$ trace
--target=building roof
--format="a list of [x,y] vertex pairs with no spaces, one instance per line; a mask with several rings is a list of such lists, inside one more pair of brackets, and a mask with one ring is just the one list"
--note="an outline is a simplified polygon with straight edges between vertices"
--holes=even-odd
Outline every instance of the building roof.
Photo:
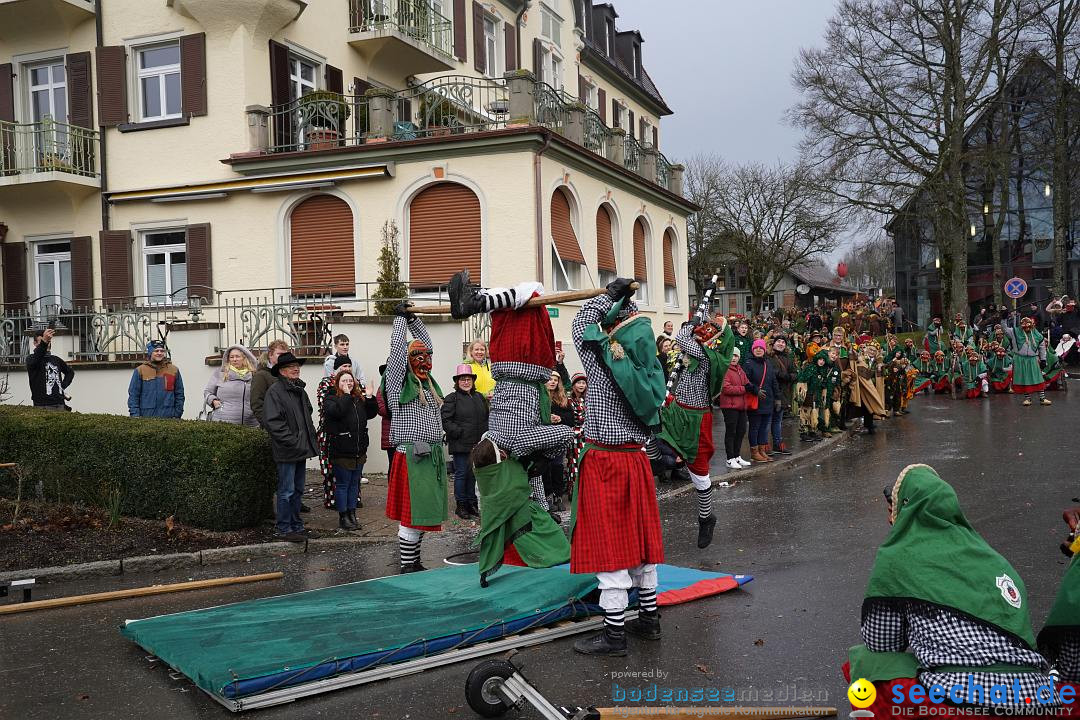
[[792,268],[789,273],[802,283],[817,289],[822,289],[845,294],[857,294],[858,290],[827,270],[814,266],[805,266],[798,268]]

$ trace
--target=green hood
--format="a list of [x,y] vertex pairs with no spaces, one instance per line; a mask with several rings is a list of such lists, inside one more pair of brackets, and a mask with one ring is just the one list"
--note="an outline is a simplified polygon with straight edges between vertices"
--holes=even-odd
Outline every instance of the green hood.
[[1066,631],[1080,630],[1080,559],[1080,555],[1075,555],[1069,565],[1064,575],[1055,600],[1045,624],[1038,637],[1039,649],[1052,660],[1056,658],[1061,638]]
[[[722,392],[724,377],[729,367],[735,348],[735,340],[729,324],[725,323],[724,329],[713,347],[702,346],[703,351],[710,364],[710,397],[714,397]],[[695,371],[700,362],[695,358],[686,355],[686,367],[689,372]]]
[[892,490],[894,522],[890,533],[878,550],[866,592],[866,600],[878,598],[919,600],[952,609],[996,628],[1033,647],[1034,641],[1025,586],[1017,571],[973,529],[962,512],[955,492],[929,465],[909,465],[900,474]]

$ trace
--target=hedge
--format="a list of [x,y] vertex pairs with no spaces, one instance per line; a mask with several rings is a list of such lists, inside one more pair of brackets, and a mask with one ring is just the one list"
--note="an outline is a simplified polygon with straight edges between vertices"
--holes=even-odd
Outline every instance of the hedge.
[[[16,406],[0,406],[0,462],[17,462],[23,474],[23,497],[104,507],[119,494],[121,515],[161,520],[171,515],[187,525],[214,530],[227,530],[253,526],[270,515],[272,494],[276,486],[276,473],[267,436],[260,430],[222,423],[125,417],[113,415],[51,412]],[[16,474],[0,470],[0,494],[13,498],[17,491]]]

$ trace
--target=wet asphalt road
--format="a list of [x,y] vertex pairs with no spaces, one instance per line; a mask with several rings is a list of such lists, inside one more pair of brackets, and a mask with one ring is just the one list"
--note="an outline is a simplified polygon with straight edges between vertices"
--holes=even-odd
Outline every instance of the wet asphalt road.
[[[1060,512],[1080,490],[1076,475],[1075,429],[1080,415],[1080,392],[1051,394],[1055,406],[1022,408],[1012,395],[971,402],[919,397],[910,416],[883,422],[877,436],[851,438],[807,466],[717,490],[718,528],[712,547],[697,551],[692,493],[661,504],[668,563],[752,574],[756,579],[742,590],[663,611],[664,638],[655,644],[632,640],[628,658],[601,660],[575,656],[567,639],[522,651],[526,676],[555,703],[612,706],[612,685],[640,686],[652,681],[613,676],[625,672],[655,672],[669,688],[731,688],[739,704],[829,704],[848,711],[840,668],[848,647],[858,641],[859,606],[875,549],[887,531],[882,491],[908,463],[928,462],[955,486],[970,521],[1017,569],[1027,583],[1036,631],[1048,611],[1065,563],[1056,547],[1064,535]],[[0,718],[224,718],[230,714],[184,680],[170,680],[166,668],[146,662],[143,652],[117,633],[122,621],[384,575],[394,569],[396,547],[379,546],[149,575],[99,579],[43,588],[41,597],[284,569],[286,580],[0,617]],[[463,684],[473,661],[417,675],[337,692],[254,713],[257,718],[474,718],[464,701]],[[424,543],[424,563],[433,568],[448,553],[464,549],[465,539]]]

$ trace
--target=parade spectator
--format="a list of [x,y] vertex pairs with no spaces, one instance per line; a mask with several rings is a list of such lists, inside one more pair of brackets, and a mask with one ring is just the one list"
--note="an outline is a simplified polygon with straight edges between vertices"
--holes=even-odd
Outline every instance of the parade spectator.
[[286,350],[279,354],[270,372],[277,379],[266,392],[263,409],[264,424],[270,436],[273,459],[277,465],[278,477],[276,507],[276,532],[282,540],[301,543],[318,535],[305,529],[300,515],[307,459],[318,455],[315,430],[312,420],[312,407],[305,390],[306,385],[300,378],[300,368],[304,361]]
[[328,394],[324,401],[325,425],[324,431],[328,442],[330,461],[334,476],[334,506],[339,515],[339,528],[347,530],[358,530],[359,526],[356,516],[361,479],[369,445],[367,422],[376,416],[378,408],[375,398],[370,395],[370,387],[366,392],[352,372],[345,369],[339,369],[334,376],[335,384],[334,391]]
[[576,484],[579,458],[584,445],[583,428],[586,418],[587,409],[586,398],[588,385],[586,376],[582,373],[576,373],[571,379],[570,403],[573,413],[574,443],[568,450],[564,478],[564,486],[567,497],[573,497],[574,488]]
[[[325,400],[328,395],[335,393],[336,381],[336,375],[343,371],[353,373],[351,358],[347,355],[336,355],[333,362],[332,375],[323,377],[316,386],[317,436],[316,435],[320,473],[323,479],[324,507],[330,509],[336,507],[335,492],[335,477],[329,452],[330,448],[325,426]],[[359,507],[363,506],[362,501],[358,500]]]
[[674,337],[673,322],[669,320],[664,322],[663,326],[663,330],[661,336],[673,341]]
[[251,410],[260,426],[266,428],[264,421],[264,400],[266,392],[276,380],[271,371],[279,356],[290,349],[288,343],[282,340],[273,340],[259,359],[258,367],[252,379],[250,390],[250,404]]
[[249,350],[241,345],[233,345],[226,349],[222,356],[221,366],[213,371],[204,389],[204,399],[206,404],[213,408],[212,420],[258,428],[259,424],[250,406],[251,385],[255,374],[256,360]]
[[716,399],[724,419],[724,439],[727,458],[727,467],[735,470],[751,466],[750,462],[741,458],[741,447],[747,431],[748,421],[746,407],[746,396],[748,392],[749,381],[745,372],[740,364],[740,350],[735,348],[728,368],[723,379],[722,392]]
[[336,360],[343,357],[348,358],[348,364],[353,374],[356,381],[360,384],[361,388],[367,387],[368,382],[362,368],[358,363],[354,362],[349,354],[350,346],[350,340],[348,336],[344,334],[339,334],[333,337],[334,349],[324,360],[323,366],[325,378],[335,374],[335,364]]
[[468,455],[488,430],[488,406],[486,398],[475,390],[476,375],[469,364],[459,364],[453,377],[454,391],[445,396],[441,410],[442,423],[453,462],[454,478],[455,514],[460,518],[466,520],[479,518],[478,500],[475,491],[475,479]]
[[766,344],[764,340],[759,339],[753,341],[750,359],[743,364],[748,380],[747,392],[756,394],[758,400],[756,409],[748,409],[749,432],[751,451],[751,459],[758,462],[773,462],[767,454],[771,421],[775,403],[780,396],[779,386],[775,368],[766,356]]
[[665,375],[670,375],[674,366],[676,359],[676,355],[672,352],[673,346],[673,340],[665,335],[659,335],[656,340],[657,352],[657,356],[664,369]]
[[468,358],[472,372],[477,376],[474,384],[475,390],[490,400],[496,384],[492,376],[490,363],[488,359],[488,353],[487,344],[482,341],[474,341],[468,345]]
[[782,432],[782,422],[785,411],[791,407],[795,373],[792,357],[788,352],[786,338],[780,334],[773,338],[769,358],[775,366],[779,391],[779,395],[774,404],[773,413],[771,420],[772,452],[787,455],[792,454],[783,441]]
[[66,390],[73,381],[74,372],[65,361],[51,353],[51,342],[54,335],[54,329],[37,327],[32,332],[34,347],[26,361],[26,365],[32,400],[34,407],[52,411],[65,411],[69,409],[66,403]]
[[381,433],[380,446],[387,455],[388,463],[388,471],[393,459],[396,449],[394,445],[390,440],[390,433],[392,420],[390,411],[385,400],[384,384],[386,365],[384,364],[379,367],[380,378],[382,378],[380,385],[376,392],[376,399],[378,407],[378,414],[381,419]]
[[[562,424],[575,430],[575,413],[559,373],[554,371],[546,384],[547,391],[550,400],[551,424]],[[566,490],[565,481],[565,454],[547,462],[544,473],[544,494],[550,498],[551,511],[562,511],[562,497]]]
[[147,360],[134,370],[128,387],[128,409],[131,417],[153,417],[179,419],[183,414],[185,397],[183,383],[179,369],[169,361],[165,344],[162,340],[151,340],[146,347]]

